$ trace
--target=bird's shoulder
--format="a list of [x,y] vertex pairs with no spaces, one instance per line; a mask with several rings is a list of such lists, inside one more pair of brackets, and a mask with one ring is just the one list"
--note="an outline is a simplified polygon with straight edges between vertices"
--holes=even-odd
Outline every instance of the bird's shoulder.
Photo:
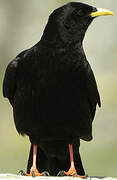
[[8,98],[10,101],[12,105],[12,101],[15,93],[17,81],[17,75],[19,71],[20,67],[19,69],[20,65],[21,65],[22,68],[22,64],[25,63],[26,58],[27,59],[30,61],[31,58],[35,52],[35,48],[30,48],[32,49],[28,49],[23,51],[16,56],[8,65],[6,69],[3,81],[3,96]]
[[29,50],[25,50],[20,53],[11,61],[10,62],[7,67],[6,70],[5,74],[6,73],[10,73],[11,71],[11,74],[14,70],[15,72],[18,67],[19,63],[21,63],[21,61],[23,61],[27,55]]
[[18,54],[8,65],[6,69],[5,75],[6,74],[13,73],[13,72],[15,73],[21,65],[21,68],[23,64],[27,64],[27,62],[29,62],[37,58],[35,58],[37,55],[37,50],[38,52],[37,45],[36,45],[31,48],[25,50]]

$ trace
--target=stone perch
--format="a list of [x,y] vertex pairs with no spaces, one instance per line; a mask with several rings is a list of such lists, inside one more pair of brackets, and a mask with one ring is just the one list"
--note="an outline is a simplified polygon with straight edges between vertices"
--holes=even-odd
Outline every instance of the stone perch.
[[[66,176],[62,177],[52,177],[54,176],[49,177],[45,176],[46,177],[42,176],[44,177],[40,176],[42,177],[34,177],[24,176],[12,174],[0,174],[0,180],[56,180],[54,179],[59,180],[79,180],[77,179],[82,180],[81,178],[75,177],[64,177]],[[87,180],[100,180],[98,179],[105,180],[117,180],[117,178],[107,177],[92,176],[87,177]]]

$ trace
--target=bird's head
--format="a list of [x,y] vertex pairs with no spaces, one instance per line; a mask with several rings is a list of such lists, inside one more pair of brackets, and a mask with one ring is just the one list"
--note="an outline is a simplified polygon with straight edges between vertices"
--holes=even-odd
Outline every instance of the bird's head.
[[48,38],[54,38],[56,37],[60,39],[65,43],[69,44],[70,43],[75,43],[79,41],[83,42],[82,41],[83,39],[86,31],[88,27],[94,18],[99,16],[106,15],[112,15],[114,14],[110,11],[105,9],[97,8],[93,7],[89,5],[77,2],[71,2],[67,4],[53,11],[53,12],[50,16],[46,27],[45,30],[45,34],[47,34]]

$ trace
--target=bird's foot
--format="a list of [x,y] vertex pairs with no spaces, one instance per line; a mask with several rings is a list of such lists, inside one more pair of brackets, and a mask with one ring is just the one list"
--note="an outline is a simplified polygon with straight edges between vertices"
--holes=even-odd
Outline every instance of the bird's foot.
[[84,175],[78,175],[76,171],[76,169],[72,168],[70,168],[67,172],[65,171],[61,171],[56,175],[59,176],[70,176],[77,177],[85,179],[88,178]]
[[21,174],[23,176],[33,176],[31,177],[40,176],[49,176],[49,173],[45,171],[41,173],[38,173],[40,172],[36,169],[32,169],[31,167],[30,173],[27,173],[22,170],[20,170],[19,174]]
[[66,176],[76,176],[77,173],[75,168],[71,168],[66,172],[64,172]]

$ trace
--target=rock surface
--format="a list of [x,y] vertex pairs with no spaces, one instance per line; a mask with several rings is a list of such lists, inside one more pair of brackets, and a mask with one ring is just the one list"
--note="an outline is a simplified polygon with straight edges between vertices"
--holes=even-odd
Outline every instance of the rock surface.
[[[7,179],[14,180],[29,180],[27,179],[32,180],[55,180],[53,179],[60,180],[78,180],[79,178],[79,180],[82,178],[72,177],[50,177],[46,176],[36,177],[30,177],[18,175],[12,174],[0,174],[0,180],[9,180]],[[105,177],[93,176],[89,176],[91,177],[87,177],[87,180],[100,180],[98,179],[105,180],[117,180],[117,178]]]

